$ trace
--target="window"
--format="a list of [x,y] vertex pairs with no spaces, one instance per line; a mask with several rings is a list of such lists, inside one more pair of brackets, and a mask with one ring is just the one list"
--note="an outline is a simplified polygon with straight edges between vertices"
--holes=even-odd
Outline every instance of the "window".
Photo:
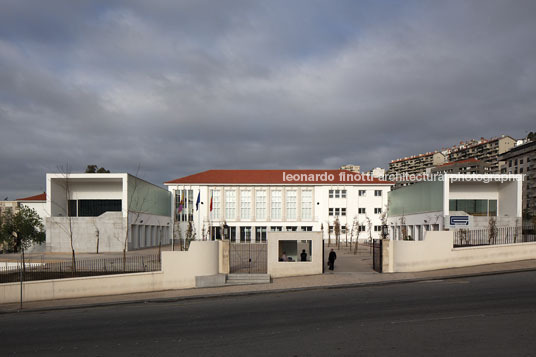
[[519,162],[520,165],[524,164],[523,163],[523,159],[520,159]]
[[375,191],[374,195],[377,196],[382,196],[382,190],[375,190]]
[[334,198],[340,198],[340,190],[335,190],[335,193]]
[[361,214],[366,214],[366,208],[362,207],[360,208],[358,208],[358,213]]
[[481,216],[497,216],[497,200],[484,200],[486,199],[478,200],[465,200],[461,199],[457,200],[453,199],[449,201],[449,211],[463,211],[470,215]]
[[382,208],[374,208],[374,213],[377,214],[381,214],[382,212]]
[[255,204],[256,214],[256,220],[265,220],[266,218],[266,191],[262,190],[258,190],[257,192],[256,190],[256,200]]
[[226,190],[225,193],[225,218],[228,220],[235,220],[236,218],[236,194],[234,190]]
[[302,226],[301,229],[301,231],[307,231],[305,232],[312,231],[312,228],[314,227],[310,226]]
[[282,203],[281,200],[282,200],[281,191],[272,191],[271,194],[271,219],[274,220],[280,220],[281,218]]
[[308,220],[312,219],[312,191],[310,190],[304,190],[303,192],[302,190],[301,201],[301,215],[303,220]]
[[69,216],[88,217],[96,217],[106,212],[120,212],[122,209],[122,200],[69,200],[68,205],[68,212]]
[[243,226],[245,227],[240,227],[240,241],[241,243],[250,242],[251,240],[251,227],[247,226]]
[[366,190],[359,190],[358,192],[358,196],[366,196]]
[[69,200],[68,203],[68,216],[71,217],[75,217],[78,215],[77,212],[77,200]]
[[255,230],[256,234],[255,236],[255,240],[257,243],[262,242],[266,242],[266,231],[267,231],[266,227],[256,227]]
[[228,234],[229,235],[228,239],[232,242],[236,242],[236,227],[229,227]]
[[340,214],[340,209],[339,208],[335,208],[334,211],[335,216],[339,216]]
[[341,208],[341,213],[340,211],[341,216],[346,216],[346,208]]
[[174,192],[176,193],[175,205],[176,221],[193,221],[194,204],[193,201],[193,190],[178,190]]
[[358,230],[360,232],[365,232],[366,230],[365,225],[359,225]]
[[381,232],[382,226],[380,225],[375,225],[374,227],[374,231],[377,232]]
[[296,212],[296,191],[292,190],[286,192],[286,219],[289,220],[296,220],[297,213]]
[[285,229],[286,227],[286,231],[297,231],[297,226],[286,226]]
[[312,255],[312,240],[281,240],[277,243],[279,243],[278,250],[279,262],[310,262]]
[[[212,206],[211,219],[214,220],[219,220],[221,216],[220,210],[221,206],[220,194],[220,190],[211,190]],[[209,208],[210,210],[210,205]]]
[[333,198],[334,196],[334,190],[329,190],[329,198]]
[[509,167],[512,167],[512,160],[509,160]]
[[341,198],[346,198],[347,194],[347,191],[345,190],[341,190]]
[[523,168],[520,168],[519,171],[519,173],[523,173]]
[[245,220],[249,220],[251,217],[251,191],[247,190],[242,190],[241,193],[240,212],[241,210],[241,219]]
[[333,216],[334,214],[334,208],[330,208],[328,209],[329,211],[329,216]]
[[271,226],[271,229],[269,229],[273,232],[281,232],[282,230],[282,226]]

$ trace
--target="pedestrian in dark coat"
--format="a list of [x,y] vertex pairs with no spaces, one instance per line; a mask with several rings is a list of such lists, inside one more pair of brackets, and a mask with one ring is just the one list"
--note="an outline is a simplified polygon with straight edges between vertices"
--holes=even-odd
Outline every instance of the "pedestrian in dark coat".
[[328,257],[328,262],[329,270],[334,270],[334,263],[336,259],[336,254],[332,248],[331,250]]
[[301,260],[302,262],[307,261],[307,252],[306,254],[305,249],[303,249],[301,255],[300,253]]

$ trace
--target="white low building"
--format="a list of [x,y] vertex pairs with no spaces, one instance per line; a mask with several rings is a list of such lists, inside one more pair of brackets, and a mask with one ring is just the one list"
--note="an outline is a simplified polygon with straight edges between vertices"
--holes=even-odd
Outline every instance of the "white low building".
[[324,239],[335,239],[334,230],[336,219],[340,222],[340,239],[351,239],[352,226],[354,226],[354,241],[359,230],[359,240],[380,237],[382,221],[387,207],[387,195],[392,183],[344,170],[209,170],[200,173],[165,182],[173,197],[174,220],[181,228],[181,235],[175,234],[175,239],[184,239],[186,234],[197,239],[218,239],[224,235],[233,242],[265,242],[267,231],[322,231]]
[[422,240],[426,231],[438,231],[453,228],[449,219],[450,215],[468,217],[467,228],[487,228],[490,222],[490,217],[494,219],[496,226],[502,226],[517,227],[521,225],[522,207],[522,185],[523,175],[473,174],[446,174],[436,176],[434,180],[420,182],[389,192],[389,200],[388,223],[390,227],[390,238],[394,240],[408,239],[417,240]]
[[46,214],[46,193],[40,194],[28,197],[22,198],[17,199],[20,205],[33,209],[39,216],[42,220],[44,225]]
[[171,236],[171,220],[170,195],[167,190],[126,173],[110,173],[96,174],[76,173],[72,174],[50,173],[46,175],[46,247],[48,251],[63,252],[71,250],[71,240],[76,252],[107,252],[129,250],[157,246],[161,244],[169,244]]

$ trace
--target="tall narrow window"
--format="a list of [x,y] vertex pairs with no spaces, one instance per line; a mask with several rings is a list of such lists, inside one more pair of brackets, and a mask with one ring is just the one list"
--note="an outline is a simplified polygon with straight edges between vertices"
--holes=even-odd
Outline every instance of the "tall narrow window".
[[295,220],[296,218],[296,191],[292,190],[286,192],[286,216],[287,220]]
[[259,243],[260,242],[266,242],[266,235],[267,229],[264,225],[263,227],[256,227],[255,230],[255,242]]
[[281,191],[272,191],[271,194],[271,219],[274,220],[279,220],[281,219],[282,211],[282,198]]
[[241,213],[241,219],[245,220],[249,220],[251,217],[251,191],[249,190],[242,190],[241,193],[240,209]]
[[256,213],[256,220],[265,220],[266,218],[266,191],[264,190],[257,190],[256,193],[255,207]]
[[310,190],[303,190],[301,196],[301,218],[304,220],[308,220],[312,219],[312,191]]
[[242,243],[251,242],[251,227],[249,226],[242,226],[244,227],[240,227],[240,242]]
[[[220,191],[218,190],[211,190],[212,206],[211,219],[214,220],[220,220],[221,215],[221,206]],[[209,199],[209,206],[210,204],[210,197]],[[209,208],[210,210],[210,205]]]
[[229,190],[225,191],[225,218],[228,220],[235,220],[236,218],[236,192],[233,190]]

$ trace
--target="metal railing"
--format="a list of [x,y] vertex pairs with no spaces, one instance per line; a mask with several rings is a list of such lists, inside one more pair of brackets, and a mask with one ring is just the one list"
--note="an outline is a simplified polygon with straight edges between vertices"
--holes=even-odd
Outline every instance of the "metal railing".
[[[74,268],[71,260],[57,261],[45,261],[40,263],[30,262],[25,262],[22,272],[22,277],[23,281],[29,281],[93,276],[144,272],[161,271],[161,262],[159,253],[154,255],[136,256],[119,257],[92,259],[77,259],[76,264]],[[21,265],[20,262],[15,262],[0,263],[0,283],[20,282]]]
[[511,244],[529,242],[536,242],[536,226],[522,225],[524,226],[512,227],[496,227],[494,233],[490,228],[476,229],[459,229],[455,231],[453,246],[456,247],[462,247],[492,245]]

